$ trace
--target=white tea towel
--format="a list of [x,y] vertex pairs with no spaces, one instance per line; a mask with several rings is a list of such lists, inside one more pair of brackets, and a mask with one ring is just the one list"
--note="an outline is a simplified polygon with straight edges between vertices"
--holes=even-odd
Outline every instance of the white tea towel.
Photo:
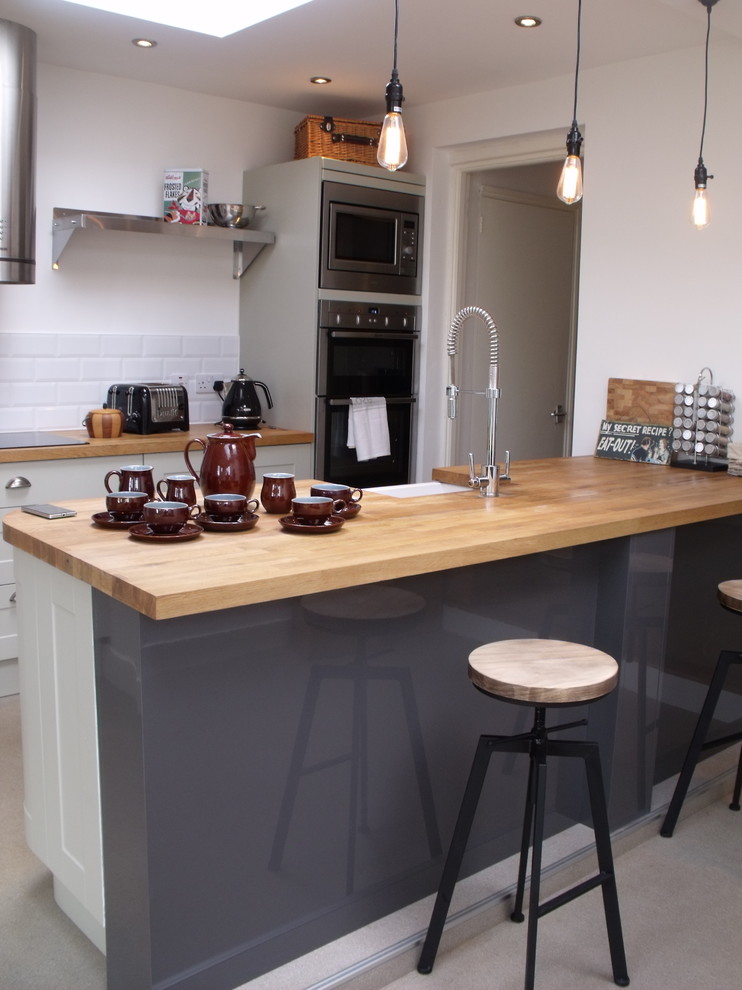
[[347,446],[356,450],[356,455],[359,462],[390,455],[391,450],[385,397],[350,397]]

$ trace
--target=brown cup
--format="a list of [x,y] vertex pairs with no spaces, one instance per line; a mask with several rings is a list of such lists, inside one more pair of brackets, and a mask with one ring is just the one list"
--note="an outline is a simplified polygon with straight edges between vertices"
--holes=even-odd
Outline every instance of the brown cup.
[[111,487],[109,480],[115,476],[119,478],[118,491],[142,491],[147,493],[151,499],[155,499],[155,485],[153,477],[153,467],[146,465],[126,465],[119,469],[110,471],[105,475],[104,482],[107,491],[112,493],[116,490]]
[[106,499],[106,507],[112,519],[119,521],[130,521],[135,522],[142,519],[144,505],[149,499],[147,492],[127,491],[120,491],[107,494]]
[[177,533],[187,523],[194,513],[194,508],[189,506],[182,502],[170,501],[147,501],[143,507],[143,519],[153,533]]
[[287,473],[268,473],[263,475],[262,489],[260,499],[266,512],[285,514],[290,512],[292,500],[296,495],[295,482],[295,475]]
[[246,513],[253,512],[260,506],[257,499],[248,499],[245,495],[234,493],[220,493],[218,494],[211,494],[204,497],[204,508],[206,515],[214,522],[236,522]]
[[101,408],[90,410],[86,415],[82,423],[91,438],[116,438],[120,436],[123,430],[124,420],[124,415],[122,411],[117,409]]
[[191,506],[197,504],[197,498],[195,488],[195,479],[189,474],[171,474],[157,482],[156,489],[158,496],[164,501],[174,501],[183,502]]
[[323,524],[333,516],[341,513],[346,504],[342,499],[334,500],[328,497],[311,495],[292,498],[292,511],[296,520],[302,524],[319,525]]
[[323,482],[312,485],[310,492],[311,495],[330,497],[334,500],[341,499],[347,504],[354,504],[360,501],[363,495],[362,489],[353,489],[349,486],[341,484]]

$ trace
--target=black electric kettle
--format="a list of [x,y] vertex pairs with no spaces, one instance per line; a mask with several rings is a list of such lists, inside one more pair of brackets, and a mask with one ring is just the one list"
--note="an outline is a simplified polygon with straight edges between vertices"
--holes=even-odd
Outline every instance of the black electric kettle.
[[239,375],[232,379],[226,397],[221,393],[223,398],[222,415],[223,421],[231,423],[235,429],[255,429],[261,424],[262,418],[261,406],[257,395],[256,386],[262,387],[269,408],[273,408],[273,404],[269,389],[265,383],[250,378],[244,374],[244,369],[240,369]]

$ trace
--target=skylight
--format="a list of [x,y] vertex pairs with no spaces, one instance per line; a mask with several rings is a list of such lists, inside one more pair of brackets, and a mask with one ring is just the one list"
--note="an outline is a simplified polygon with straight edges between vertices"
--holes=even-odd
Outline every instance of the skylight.
[[209,0],[208,4],[200,0],[122,0],[66,0],[73,3],[107,12],[129,16],[143,20],[219,37],[224,37],[311,1],[307,0],[252,0],[238,3],[233,0]]

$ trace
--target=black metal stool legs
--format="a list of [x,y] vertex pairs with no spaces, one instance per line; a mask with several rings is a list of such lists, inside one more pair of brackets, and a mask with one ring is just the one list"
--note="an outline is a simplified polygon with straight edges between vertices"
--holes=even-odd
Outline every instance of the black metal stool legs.
[[[664,837],[671,837],[673,833],[696,766],[701,753],[705,749],[720,747],[742,739],[742,733],[738,733],[716,740],[706,741],[706,737],[731,664],[742,663],[742,653],[731,651],[722,651],[720,655],[703,705],[669,806],[660,833]],[[742,754],[741,752],[731,808],[739,811],[740,790],[742,786]]]
[[[538,921],[544,915],[597,886],[601,885],[614,981],[621,987],[629,984],[611,848],[609,827],[598,745],[590,742],[556,741],[549,739],[547,733],[584,723],[578,722],[549,729],[545,728],[545,709],[538,707],[535,712],[534,727],[530,733],[511,737],[481,736],[465,791],[418,967],[419,973],[431,973],[464,854],[490,758],[493,752],[529,753],[529,773],[516,895],[512,916],[513,921],[523,921],[522,909],[529,853],[531,849],[531,875],[526,953],[525,990],[534,990]],[[540,905],[540,884],[545,816],[547,759],[549,755],[583,758],[585,763],[599,872],[594,876]]]

